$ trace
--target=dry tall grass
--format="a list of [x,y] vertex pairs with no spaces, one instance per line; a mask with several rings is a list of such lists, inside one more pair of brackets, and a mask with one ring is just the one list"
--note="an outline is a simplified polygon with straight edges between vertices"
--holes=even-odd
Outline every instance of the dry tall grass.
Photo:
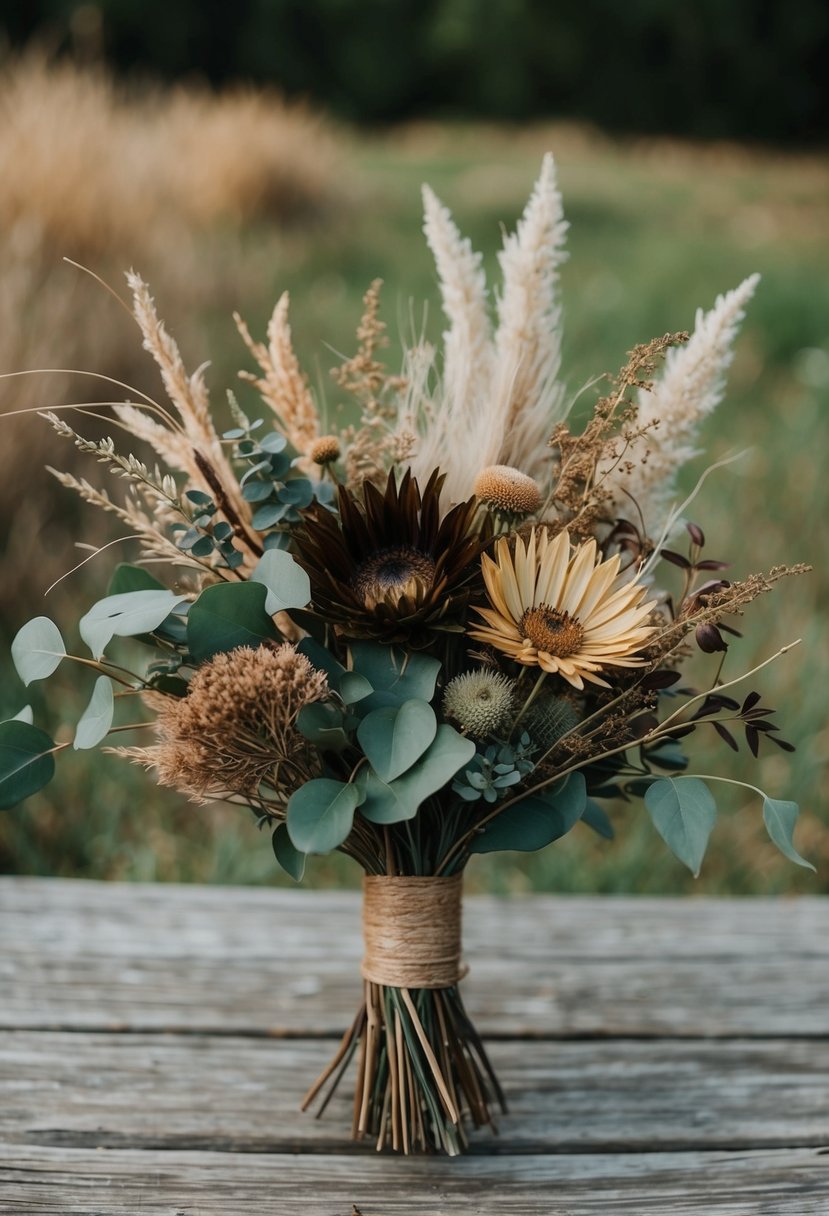
[[214,94],[205,89],[123,91],[101,70],[77,67],[70,62],[53,62],[32,51],[20,59],[6,62],[0,77],[0,224],[5,230],[21,220],[38,225],[48,243],[68,255],[100,256],[143,248],[148,235],[176,224],[208,226],[222,220],[247,220],[262,215],[281,222],[317,215],[339,197],[341,182],[334,137],[326,122],[303,105],[288,104],[275,93],[240,90]]
[[[333,134],[324,120],[303,106],[288,105],[273,93],[236,91],[217,94],[195,89],[123,91],[101,70],[53,62],[36,52],[0,64],[0,374],[36,368],[86,368],[153,388],[134,329],[113,300],[62,259],[75,258],[121,290],[124,269],[134,264],[151,279],[187,348],[204,351],[208,343],[199,340],[200,318],[211,309],[229,314],[241,294],[250,299],[271,289],[258,259],[235,255],[234,239],[246,222],[273,229],[310,220],[342,204],[343,173]],[[37,418],[0,419],[0,556],[5,572],[0,584],[0,634],[36,609],[44,588],[81,558],[73,545],[74,520],[66,518],[65,501],[42,468],[47,462],[65,467],[72,455]],[[0,379],[0,414],[76,400],[105,400],[111,395],[103,381],[53,375]]]

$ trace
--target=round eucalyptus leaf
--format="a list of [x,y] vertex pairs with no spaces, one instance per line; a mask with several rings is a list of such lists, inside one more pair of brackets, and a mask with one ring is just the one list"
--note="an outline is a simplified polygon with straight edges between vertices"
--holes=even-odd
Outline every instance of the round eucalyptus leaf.
[[365,703],[364,708],[370,711],[380,707],[400,705],[409,699],[419,699],[428,702],[433,698],[437,676],[440,670],[441,662],[433,657],[416,652],[407,652],[401,648],[370,642],[355,642],[351,644],[352,665],[354,670],[364,676],[372,685],[375,691]]
[[27,686],[34,681],[48,677],[56,670],[66,653],[65,646],[59,629],[48,617],[40,616],[29,621],[19,630],[12,643],[11,654],[16,669],[23,683]]
[[475,754],[475,744],[446,723],[437,727],[434,741],[415,765],[394,781],[386,782],[374,773],[369,773],[362,781],[365,799],[360,807],[361,815],[375,823],[392,823],[413,818],[422,804],[446,785],[462,767],[470,762]]
[[96,746],[109,732],[114,716],[114,697],[111,679],[102,674],[96,681],[90,701],[78,723],[73,746],[75,750],[88,749]]
[[252,517],[251,523],[255,529],[262,531],[281,521],[286,515],[289,508],[287,504],[278,503],[267,503],[256,510]]
[[272,834],[272,845],[277,862],[296,882],[300,882],[304,875],[307,858],[306,854],[296,849],[291,841],[286,823],[279,823]]
[[11,808],[46,785],[54,775],[55,765],[53,753],[54,743],[44,731],[20,720],[11,720],[0,724],[0,809]]
[[127,563],[120,563],[114,570],[107,589],[107,595],[112,596],[140,590],[165,590],[163,584],[158,580],[145,568]]
[[337,690],[344,703],[350,705],[359,703],[374,692],[372,686],[365,677],[354,671],[345,671],[340,677]]
[[323,751],[327,750],[339,752],[349,745],[349,738],[343,727],[343,712],[333,704],[321,701],[302,706],[297,717],[296,726],[303,737]]
[[306,572],[296,561],[291,554],[279,549],[269,549],[264,554],[251,575],[251,581],[262,584],[268,589],[265,610],[270,616],[281,610],[304,608],[311,599],[310,581]]
[[430,705],[423,700],[411,699],[399,706],[382,708],[369,713],[361,722],[357,731],[358,740],[373,769],[383,781],[390,782],[411,768],[433,742],[437,729],[436,715]]
[[287,828],[291,842],[297,850],[306,853],[326,853],[336,848],[346,840],[351,831],[355,811],[363,796],[355,783],[348,784],[328,778],[314,778],[298,789],[290,798],[287,810]]
[[150,632],[162,623],[175,607],[187,600],[187,595],[176,595],[168,590],[138,590],[106,597],[92,606],[80,621],[79,629],[82,638],[96,658],[100,657],[114,636],[134,636]]
[[587,803],[585,780],[581,773],[575,772],[554,792],[531,795],[498,813],[473,840],[470,851],[476,854],[502,850],[523,851],[535,851],[564,836],[582,817]]
[[793,832],[799,813],[799,805],[792,801],[771,799],[764,794],[763,811],[764,821],[769,837],[784,856],[789,860],[805,868],[815,871],[815,867],[797,851],[793,843]]
[[206,588],[192,605],[188,614],[187,640],[191,655],[198,663],[208,660],[216,654],[227,652],[243,645],[256,648],[266,641],[278,641],[280,637],[265,606],[266,590],[259,582],[219,583]]
[[651,783],[643,796],[645,805],[657,830],[673,853],[690,869],[694,876],[698,876],[710,834],[716,819],[716,803],[708,787],[702,779],[693,777],[661,778]]

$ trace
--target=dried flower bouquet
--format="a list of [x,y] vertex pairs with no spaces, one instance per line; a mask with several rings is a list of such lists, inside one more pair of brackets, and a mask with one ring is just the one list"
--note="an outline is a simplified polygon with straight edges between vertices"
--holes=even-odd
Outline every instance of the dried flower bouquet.
[[[440,354],[424,343],[406,352],[401,375],[390,375],[378,356],[386,343],[376,282],[366,294],[356,354],[333,372],[338,387],[357,401],[353,425],[326,428],[292,349],[287,296],[278,302],[263,345],[236,319],[259,373],[242,372],[262,397],[263,417],[250,418],[230,393],[234,429],[216,432],[201,371],[188,374],[142,280],[128,276],[145,347],[160,367],[168,404],[139,395],[113,408],[116,425],[156,451],[161,468],[79,435],[60,413],[46,415],[57,430],[129,484],[123,504],[89,482],[58,473],[60,481],[120,520],[139,544],[140,564],[117,567],[107,596],[84,613],[78,631],[91,657],[69,655],[57,625],[41,615],[21,628],[11,650],[26,685],[72,659],[97,675],[72,743],[57,745],[23,713],[0,725],[0,805],[10,806],[48,782],[62,747],[93,748],[114,732],[150,727],[155,741],[116,749],[198,803],[219,798],[248,807],[271,836],[276,860],[297,880],[309,855],[340,849],[364,870],[364,1001],[333,1062],[308,1095],[331,1094],[354,1054],[358,1055],[353,1134],[402,1151],[463,1151],[469,1125],[487,1125],[500,1088],[461,1000],[461,875],[475,852],[541,849],[581,822],[604,837],[613,836],[603,800],[640,798],[667,845],[697,873],[717,811],[709,783],[730,778],[691,775],[681,741],[697,729],[711,729],[736,750],[738,727],[755,757],[761,744],[791,750],[756,691],[732,695],[754,672],[724,675],[733,617],[796,567],[726,580],[723,562],[705,557],[705,536],[674,500],[676,471],[695,454],[697,427],[720,399],[732,344],[756,275],[698,315],[693,334],[666,335],[634,350],[581,429],[572,428],[559,373],[560,317],[558,282],[566,226],[549,156],[521,220],[499,255],[504,278],[492,321],[481,263],[432,192],[425,190],[425,233],[437,263],[447,324]],[[759,792],[768,834],[789,859],[804,866],[792,839],[798,807]],[[139,638],[149,658],[137,673],[108,655],[121,637]],[[696,648],[711,658],[706,681],[691,687],[679,669]],[[116,705],[137,701],[152,713],[115,720]]]

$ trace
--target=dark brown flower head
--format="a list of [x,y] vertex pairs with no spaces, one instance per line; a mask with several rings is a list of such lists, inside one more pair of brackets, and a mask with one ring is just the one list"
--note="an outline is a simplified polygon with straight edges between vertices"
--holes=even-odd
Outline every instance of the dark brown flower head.
[[491,530],[488,521],[476,523],[476,499],[454,506],[441,518],[440,497],[444,477],[435,470],[422,493],[408,469],[397,485],[393,471],[383,492],[365,481],[360,502],[350,489],[339,488],[339,517],[316,505],[307,511],[297,539],[298,558],[310,576],[314,610],[344,636],[425,645],[433,631],[460,632],[472,584],[479,576],[478,558]]

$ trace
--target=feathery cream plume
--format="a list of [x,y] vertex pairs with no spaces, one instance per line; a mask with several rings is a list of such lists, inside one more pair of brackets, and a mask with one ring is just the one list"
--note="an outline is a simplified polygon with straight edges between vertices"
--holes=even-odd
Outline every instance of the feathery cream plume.
[[554,425],[561,420],[564,391],[559,381],[561,338],[561,308],[558,295],[559,268],[567,256],[564,247],[567,228],[552,154],[544,155],[541,171],[515,233],[504,237],[503,248],[498,255],[504,282],[497,303],[499,324],[495,336],[494,396],[502,437],[497,463],[513,466],[546,484],[549,480],[550,454],[547,442]]
[[718,297],[711,311],[697,310],[694,330],[688,342],[668,351],[663,372],[650,391],[640,391],[638,397],[637,424],[643,432],[627,450],[624,461],[614,469],[607,468],[606,489],[611,492],[619,515],[638,524],[640,510],[649,536],[660,535],[666,510],[674,492],[676,475],[681,467],[700,452],[696,440],[701,421],[722,401],[727,370],[733,359],[732,346],[760,276],[753,273],[736,288]]
[[469,240],[461,236],[448,211],[428,187],[424,186],[425,232],[437,265],[444,311],[450,323],[444,337],[442,376],[433,400],[410,401],[410,417],[416,417],[421,438],[413,463],[414,473],[424,479],[436,466],[446,470],[448,501],[461,501],[471,494],[476,477],[486,466],[510,465],[545,483],[549,482],[550,457],[547,440],[562,411],[563,390],[557,380],[560,361],[560,310],[557,287],[566,229],[553,158],[548,154],[515,234],[506,237],[499,258],[505,282],[497,303],[498,327],[494,337],[487,309],[487,288],[480,255],[472,250]]
[[446,468],[447,501],[458,502],[469,496],[474,478],[482,464],[496,463],[496,458],[480,460],[480,447],[491,441],[492,429],[487,415],[492,364],[491,328],[487,310],[487,291],[481,256],[473,251],[469,240],[461,236],[447,208],[443,206],[429,187],[423,186],[424,231],[437,266],[444,311],[450,326],[445,332],[442,378],[442,400],[422,437],[412,463],[413,471],[424,483],[435,467]]

